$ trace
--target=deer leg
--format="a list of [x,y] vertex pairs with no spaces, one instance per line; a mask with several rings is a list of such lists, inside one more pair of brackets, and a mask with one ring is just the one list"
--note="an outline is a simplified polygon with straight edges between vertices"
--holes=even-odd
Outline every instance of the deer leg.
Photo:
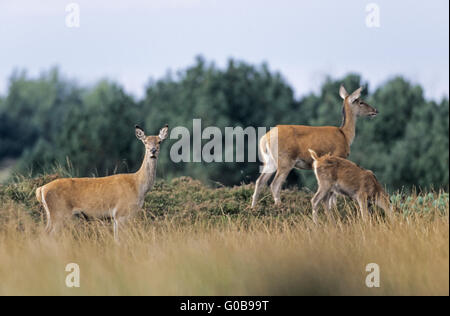
[[116,243],[120,243],[119,237],[119,233],[120,229],[123,233],[123,228],[129,219],[128,217],[121,217],[119,218],[115,218],[114,221],[114,227],[113,225],[114,231],[114,239]]
[[325,207],[327,211],[327,215],[335,225],[336,223],[336,221],[333,214],[334,208],[337,202],[337,199],[336,194],[334,194],[331,190],[324,199],[324,201]]
[[367,202],[368,204],[367,198],[362,196],[361,196],[357,198],[357,200],[361,214],[361,216],[364,222],[368,222],[367,221],[369,215],[368,208]]
[[48,232],[49,234],[54,235],[62,231],[63,227],[67,224],[67,221],[71,218],[63,216],[64,212],[62,209],[58,209],[58,213],[57,214],[53,213],[51,215],[52,221],[50,222],[50,226]]
[[279,169],[278,170],[273,181],[271,185],[271,189],[274,200],[276,205],[277,205],[281,204],[280,195],[281,188],[289,173],[292,169],[293,168],[291,168],[283,170]]
[[337,195],[333,193],[331,193],[328,201],[328,209],[330,210],[334,209],[335,205],[336,207],[337,201]]
[[319,187],[318,191],[316,193],[312,199],[311,201],[312,205],[312,210],[313,220],[316,225],[317,223],[317,211],[319,203],[329,194],[329,191],[330,190]]
[[118,208],[117,206],[112,210],[113,226],[114,239],[116,243],[119,243],[119,235],[118,237],[119,229],[119,223],[120,211],[119,213]]
[[119,227],[119,223],[117,219],[118,218],[114,218],[113,223],[114,240],[118,243],[119,242],[118,231]]
[[132,218],[137,214],[137,211],[141,208],[137,205],[135,204],[132,204],[128,205],[122,205],[117,208],[119,210],[113,210],[114,228],[114,238],[117,243],[119,243],[119,231],[123,229],[124,225]]
[[43,203],[47,216],[47,224],[45,230],[47,233],[53,235],[61,231],[65,223],[65,221],[69,219],[71,215],[71,210],[63,200],[58,199],[58,197],[48,192],[47,196],[42,195],[42,199]]
[[57,220],[53,221],[46,225],[45,232],[50,235],[54,235],[58,232],[61,231],[62,226],[62,222],[60,221],[55,221]]
[[262,173],[259,177],[256,182],[254,194],[252,199],[252,203],[251,207],[254,208],[256,205],[258,197],[262,189],[267,183],[274,172],[270,173]]

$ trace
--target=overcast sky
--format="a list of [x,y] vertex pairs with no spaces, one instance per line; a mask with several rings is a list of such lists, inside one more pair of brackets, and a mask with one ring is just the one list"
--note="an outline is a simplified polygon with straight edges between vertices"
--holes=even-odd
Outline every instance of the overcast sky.
[[[370,82],[372,90],[394,75],[400,74],[424,86],[427,97],[437,99],[449,95],[449,0],[397,0],[393,1],[331,0],[312,1],[286,0],[133,0],[122,1],[102,0],[75,0],[80,9],[80,28],[66,27],[66,5],[73,1],[55,0],[0,0],[0,94],[4,96],[13,69],[26,69],[32,77],[57,64],[65,76],[76,79],[85,86],[105,77],[118,81],[133,95],[141,97],[149,78],[160,78],[168,69],[177,70],[193,64],[195,56],[199,54],[222,67],[230,56],[256,64],[266,61],[272,70],[279,70],[294,88],[297,96],[318,90],[326,75],[338,77],[350,72],[357,72]],[[369,28],[366,24],[366,5],[373,2],[380,8],[380,28]]]

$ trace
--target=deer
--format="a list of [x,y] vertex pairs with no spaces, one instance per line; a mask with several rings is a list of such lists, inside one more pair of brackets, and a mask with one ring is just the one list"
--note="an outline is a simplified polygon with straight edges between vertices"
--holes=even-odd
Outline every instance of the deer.
[[109,218],[113,219],[114,240],[118,241],[119,224],[123,223],[137,213],[143,206],[145,196],[151,189],[155,183],[157,162],[160,151],[160,144],[168,135],[168,124],[162,128],[157,136],[146,136],[143,128],[135,125],[135,136],[145,145],[145,155],[140,168],[136,173],[120,174],[95,178],[65,178],[57,179],[36,189],[36,199],[44,206],[47,222],[45,232],[52,233],[60,229],[65,220],[76,214],[81,214],[86,217],[97,218]]
[[343,101],[342,111],[343,115],[341,127],[331,126],[279,125],[267,132],[260,140],[259,145],[260,155],[263,165],[260,175],[256,182],[251,208],[255,208],[260,193],[262,189],[267,183],[275,172],[275,176],[271,184],[271,190],[275,205],[281,205],[280,193],[282,185],[292,169],[311,170],[313,161],[307,149],[312,149],[320,155],[327,153],[343,158],[347,158],[350,153],[350,147],[355,139],[356,131],[356,122],[358,117],[368,117],[373,118],[379,113],[378,110],[371,106],[361,99],[362,86],[349,95],[344,86],[340,86],[339,94]]
[[351,161],[346,159],[328,154],[319,157],[314,150],[309,149],[313,161],[313,168],[318,184],[318,189],[311,201],[312,207],[313,220],[317,225],[317,211],[319,203],[324,202],[327,212],[336,205],[336,195],[343,195],[357,201],[363,221],[367,221],[368,215],[368,203],[375,204],[384,210],[385,214],[392,218],[393,211],[389,196],[381,185],[372,171],[364,169]]

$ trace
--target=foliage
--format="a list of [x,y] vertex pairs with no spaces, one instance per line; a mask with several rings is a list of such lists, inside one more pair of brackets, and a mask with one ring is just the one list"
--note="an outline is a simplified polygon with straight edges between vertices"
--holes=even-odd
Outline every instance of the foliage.
[[[381,113],[373,120],[365,119],[358,120],[356,137],[350,158],[365,168],[373,170],[382,183],[390,189],[432,188],[449,190],[449,141],[449,102],[446,98],[439,102],[426,100],[421,87],[399,77],[392,78],[372,91],[366,82],[357,74],[349,74],[342,78],[326,80],[318,93],[296,98],[292,88],[280,73],[271,70],[267,64],[254,65],[230,59],[226,67],[221,68],[198,57],[193,65],[175,74],[169,73],[161,79],[148,81],[144,98],[138,101],[129,96],[119,84],[104,80],[89,88],[80,88],[77,83],[62,77],[57,69],[52,69],[35,79],[30,79],[25,72],[14,72],[11,77],[8,92],[0,101],[0,160],[7,158],[19,158],[16,170],[23,174],[38,174],[50,170],[55,164],[72,166],[75,174],[80,176],[99,175],[135,171],[141,163],[143,146],[134,136],[134,123],[140,123],[149,135],[154,135],[166,123],[171,127],[184,126],[192,132],[192,119],[202,119],[202,127],[217,126],[224,133],[224,127],[250,126],[270,128],[278,124],[339,125],[342,119],[342,101],[337,93],[342,82],[349,92],[363,85],[363,98]],[[230,185],[253,182],[258,176],[258,163],[175,163],[170,160],[169,151],[175,140],[168,140],[163,143],[158,168],[158,177],[168,179],[181,176],[190,176],[210,184],[219,183]],[[312,171],[291,172],[289,183],[315,190],[316,182]]]

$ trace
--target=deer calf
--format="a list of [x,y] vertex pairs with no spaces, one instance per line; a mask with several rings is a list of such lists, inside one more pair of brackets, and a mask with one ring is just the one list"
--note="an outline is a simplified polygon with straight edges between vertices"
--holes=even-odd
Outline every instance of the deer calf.
[[312,199],[313,217],[314,222],[317,223],[317,211],[319,203],[323,201],[328,211],[336,204],[336,195],[342,195],[347,196],[357,201],[363,220],[366,221],[368,217],[368,202],[374,203],[383,209],[386,214],[391,216],[393,212],[388,195],[376,178],[372,171],[364,169],[349,160],[328,154],[319,157],[314,150],[309,149],[313,162],[313,167],[319,187],[316,193]]

